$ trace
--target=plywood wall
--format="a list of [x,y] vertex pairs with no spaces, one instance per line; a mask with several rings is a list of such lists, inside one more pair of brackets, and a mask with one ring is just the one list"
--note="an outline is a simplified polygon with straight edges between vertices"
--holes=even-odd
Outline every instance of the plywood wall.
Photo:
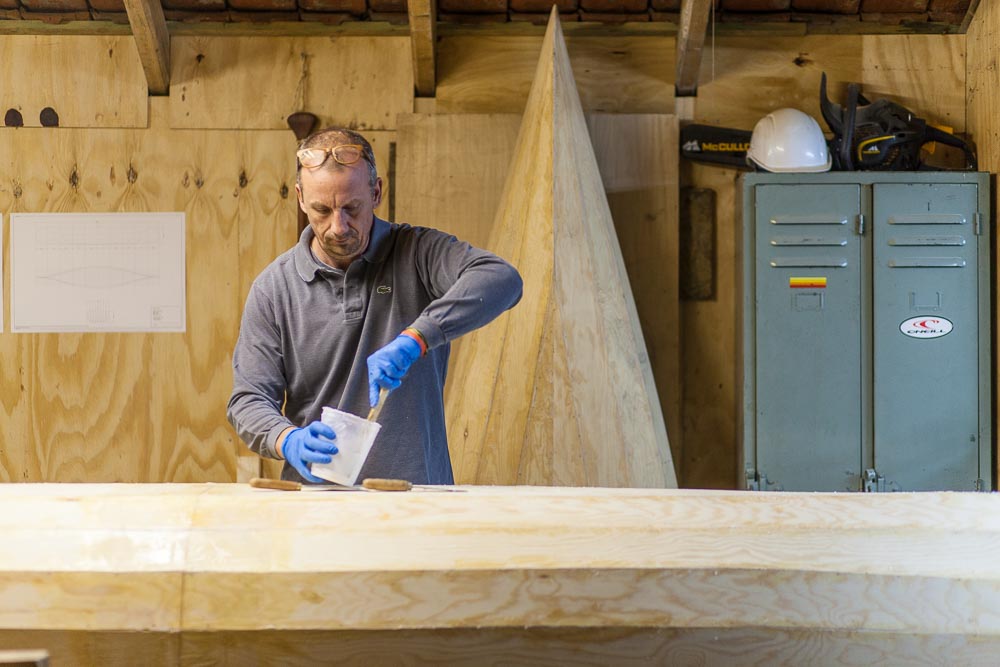
[[[187,331],[182,334],[11,334],[9,304],[4,303],[6,326],[0,340],[0,481],[235,481],[238,458],[249,454],[226,421],[225,409],[232,386],[231,359],[245,297],[252,280],[268,262],[295,242],[294,135],[275,121],[297,102],[278,97],[266,113],[229,116],[194,95],[178,103],[188,92],[176,85],[168,98],[146,98],[142,70],[132,44],[104,38],[44,38],[26,44],[22,38],[0,37],[0,52],[14,58],[4,62],[4,94],[14,99],[32,88],[33,74],[24,68],[33,61],[68,77],[59,109],[78,101],[80,128],[0,128],[0,211],[3,215],[5,241],[9,241],[9,214],[19,212],[185,211],[187,224]],[[391,81],[392,97],[364,98],[366,113],[393,119],[369,134],[379,165],[387,167],[398,108],[412,106],[412,83]],[[307,72],[301,83],[313,92],[309,108],[325,122],[355,123],[355,116]],[[349,60],[354,76],[377,81],[375,66],[391,57],[392,47],[361,38]],[[201,87],[202,95],[266,89],[271,81],[255,67],[230,67],[224,71],[225,91]],[[87,77],[73,84],[68,61],[91,62],[95,48],[111,60],[125,50],[135,62],[115,63],[92,75],[104,84],[87,89]],[[173,42],[178,53],[199,50],[214,56],[224,44],[200,43],[195,50],[179,38]],[[5,284],[9,284],[9,242],[4,244]],[[181,57],[174,62],[175,75],[189,64]],[[387,197],[378,213],[387,216],[391,203]],[[285,51],[300,49],[295,40],[286,40]],[[109,98],[105,92],[111,81],[119,93]],[[285,77],[280,67],[270,76]]]
[[[1000,77],[997,65],[1000,34],[1000,7],[995,3],[980,3],[967,34],[967,128],[977,145],[980,170],[996,173],[1000,172],[1000,117],[997,110],[997,100],[1000,96]],[[998,359],[997,338],[994,332],[993,348],[994,370]],[[997,215],[995,177],[992,204],[994,216]],[[994,242],[1000,244],[1000,235],[996,234],[997,225],[994,218]],[[1000,481],[1000,454],[996,457],[997,465],[997,480]],[[1000,286],[994,283],[994,300],[1000,293]],[[994,431],[994,452],[996,452],[997,435]],[[994,389],[994,400],[1000,402],[1000,397]],[[998,332],[999,319],[991,329]],[[995,307],[993,315],[1000,317]]]
[[[148,104],[141,67],[129,37],[5,37],[0,37],[0,108],[21,107],[26,125],[38,126],[38,106],[53,106],[66,130],[0,128],[0,212],[27,211],[185,210],[188,214],[188,333],[181,335],[0,335],[0,480],[233,480],[242,446],[223,418],[231,380],[230,355],[248,282],[269,260],[294,241],[292,136],[282,120],[290,111],[311,110],[325,123],[351,123],[371,131],[380,165],[387,165],[399,113],[413,111],[412,78],[406,37],[322,39],[248,38],[175,37],[172,41],[172,94]],[[768,110],[793,105],[817,116],[819,74],[826,70],[839,97],[848,81],[860,81],[873,96],[890,96],[926,118],[966,130],[966,35],[761,37],[720,36],[705,51],[696,120],[748,129]],[[676,461],[683,486],[730,487],[737,485],[737,304],[735,171],[682,165],[682,184],[713,188],[717,194],[717,287],[715,300],[681,303],[683,378],[683,460]],[[670,37],[569,37],[567,44],[585,112],[673,113],[674,40]],[[527,96],[542,37],[446,37],[439,39],[437,113],[521,113]],[[984,168],[995,169],[997,129],[990,106],[999,86],[992,63],[998,11],[982,3],[969,35],[969,128],[979,142]],[[69,184],[75,165],[79,185]],[[130,183],[129,166],[139,175]]]

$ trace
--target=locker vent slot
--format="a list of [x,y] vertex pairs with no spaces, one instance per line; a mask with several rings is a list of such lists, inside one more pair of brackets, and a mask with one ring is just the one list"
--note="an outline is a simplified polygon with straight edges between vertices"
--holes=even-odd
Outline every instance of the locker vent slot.
[[914,259],[890,260],[888,264],[889,268],[962,268],[966,266],[966,260],[961,258],[912,258]]
[[777,216],[770,219],[770,224],[775,225],[847,225],[849,220],[845,217],[840,217],[820,214],[818,215],[787,215]]
[[844,268],[848,266],[848,261],[844,259],[801,258],[788,259],[782,258],[779,258],[770,260],[770,266],[774,268]]
[[770,242],[771,246],[831,246],[842,247],[846,246],[848,242],[846,238],[834,239],[829,239],[814,237],[790,237],[785,236],[772,238]]
[[967,219],[962,214],[907,214],[905,215],[893,215],[888,218],[888,223],[898,225],[961,225],[967,223]]
[[911,237],[893,238],[888,241],[890,246],[964,246],[966,242],[965,238],[960,236],[915,236]]

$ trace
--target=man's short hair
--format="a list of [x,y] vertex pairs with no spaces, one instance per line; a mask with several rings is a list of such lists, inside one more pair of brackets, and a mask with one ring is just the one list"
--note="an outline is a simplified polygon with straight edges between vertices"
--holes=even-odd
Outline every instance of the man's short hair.
[[[347,128],[332,126],[318,131],[308,136],[300,143],[298,150],[309,148],[324,148],[328,149],[338,145],[349,144],[356,144],[362,146],[362,157],[368,165],[370,187],[374,190],[378,177],[374,154],[370,144],[360,133]],[[297,162],[296,181],[301,188],[301,176],[302,164]]]

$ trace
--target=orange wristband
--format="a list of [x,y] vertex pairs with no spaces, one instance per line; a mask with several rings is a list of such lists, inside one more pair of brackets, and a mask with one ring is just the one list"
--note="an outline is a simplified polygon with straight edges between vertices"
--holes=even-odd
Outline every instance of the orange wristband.
[[427,355],[428,347],[426,341],[421,333],[416,329],[412,327],[408,327],[401,332],[401,335],[405,335],[415,340],[421,348],[421,356]]

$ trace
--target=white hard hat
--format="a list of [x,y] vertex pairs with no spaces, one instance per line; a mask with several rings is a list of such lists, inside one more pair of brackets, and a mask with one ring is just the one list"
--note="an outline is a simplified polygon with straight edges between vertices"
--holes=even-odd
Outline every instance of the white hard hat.
[[784,108],[773,111],[756,123],[746,158],[769,172],[822,172],[829,171],[831,167],[831,160],[826,141],[818,124],[812,117],[796,109]]

